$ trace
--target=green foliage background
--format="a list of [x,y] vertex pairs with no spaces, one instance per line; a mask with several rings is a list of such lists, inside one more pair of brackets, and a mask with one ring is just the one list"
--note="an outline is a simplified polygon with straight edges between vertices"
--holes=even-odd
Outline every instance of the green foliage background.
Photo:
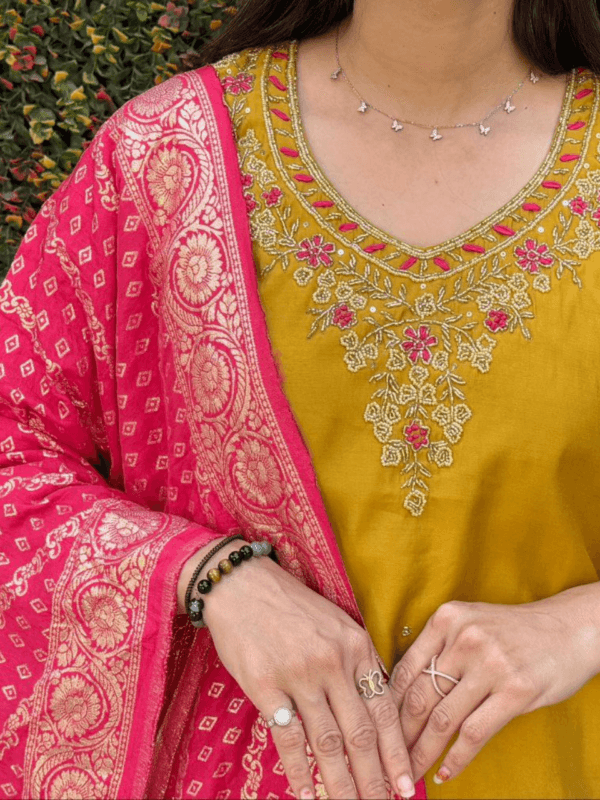
[[186,69],[180,58],[187,53],[193,52],[236,11],[235,0],[177,0],[165,4],[143,0],[62,0],[0,0],[0,281],[8,269],[24,233],[43,203],[68,176],[100,126],[116,109],[134,96]]

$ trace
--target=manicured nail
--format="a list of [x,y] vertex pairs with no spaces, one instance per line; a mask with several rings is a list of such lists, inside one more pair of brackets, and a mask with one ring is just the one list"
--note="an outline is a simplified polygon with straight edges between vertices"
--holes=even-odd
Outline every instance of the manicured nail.
[[433,777],[433,782],[439,785],[447,781],[450,777],[450,771],[443,765]]
[[312,790],[308,788],[305,788],[301,790],[300,796],[301,800],[315,800],[315,798],[314,794]]
[[403,800],[408,800],[406,799],[411,798],[415,795],[415,791],[413,782],[408,774],[403,774],[398,780],[398,786],[399,792]]

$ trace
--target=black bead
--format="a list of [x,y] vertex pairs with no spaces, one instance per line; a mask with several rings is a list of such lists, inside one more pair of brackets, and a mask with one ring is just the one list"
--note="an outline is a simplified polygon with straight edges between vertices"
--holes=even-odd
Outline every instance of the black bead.
[[248,560],[252,558],[253,556],[253,552],[252,548],[248,545],[243,545],[239,550],[240,555],[241,555],[244,560]]
[[233,551],[227,555],[233,566],[237,566],[244,560],[240,552],[241,551]]
[[192,623],[194,623],[202,621],[202,610],[204,607],[204,601],[200,598],[191,601],[189,605],[188,615]]
[[211,591],[212,585],[211,581],[203,579],[198,584],[198,591],[202,594],[206,594]]

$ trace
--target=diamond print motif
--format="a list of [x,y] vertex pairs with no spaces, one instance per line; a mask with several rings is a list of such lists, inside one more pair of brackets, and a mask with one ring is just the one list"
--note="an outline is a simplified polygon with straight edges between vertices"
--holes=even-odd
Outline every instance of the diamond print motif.
[[71,235],[75,235],[80,231],[81,227],[81,217],[82,216],[78,215],[71,219],[70,226],[70,231]]
[[112,235],[103,241],[103,247],[104,253],[107,257],[111,255],[115,252],[115,239],[114,235]]
[[209,759],[210,755],[212,754],[213,748],[209,746],[204,746],[197,756],[198,760],[205,762]]
[[79,261],[79,265],[82,266],[91,261],[92,257],[92,251],[91,246],[87,246],[87,247],[80,250],[78,254]]
[[19,335],[15,334],[8,338],[5,343],[5,348],[7,355],[13,352],[19,348],[20,344]]
[[201,781],[192,780],[187,789],[187,794],[193,797],[196,797],[200,790],[203,785]]
[[198,726],[199,730],[207,731],[211,731],[217,721],[217,716],[207,716],[209,715],[203,717]]
[[121,264],[122,268],[133,268],[137,262],[138,256],[138,251],[129,251],[124,253]]

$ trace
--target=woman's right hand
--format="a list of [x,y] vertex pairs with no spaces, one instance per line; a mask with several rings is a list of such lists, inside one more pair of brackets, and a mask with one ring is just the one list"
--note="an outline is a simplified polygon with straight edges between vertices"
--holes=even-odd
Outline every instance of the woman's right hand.
[[[315,757],[329,798],[359,798],[380,800],[387,797],[384,772],[396,792],[408,798],[414,794],[409,757],[403,739],[398,710],[387,687],[382,694],[366,700],[358,693],[357,684],[362,675],[378,667],[378,658],[369,634],[340,608],[306,586],[267,557],[251,559],[224,578],[215,590],[204,597],[203,615],[222,663],[267,720],[280,705],[296,709],[298,713],[286,727],[273,725],[271,732],[292,790],[298,798],[316,797],[306,752],[306,738]],[[344,751],[348,754],[354,781],[347,767]]]

